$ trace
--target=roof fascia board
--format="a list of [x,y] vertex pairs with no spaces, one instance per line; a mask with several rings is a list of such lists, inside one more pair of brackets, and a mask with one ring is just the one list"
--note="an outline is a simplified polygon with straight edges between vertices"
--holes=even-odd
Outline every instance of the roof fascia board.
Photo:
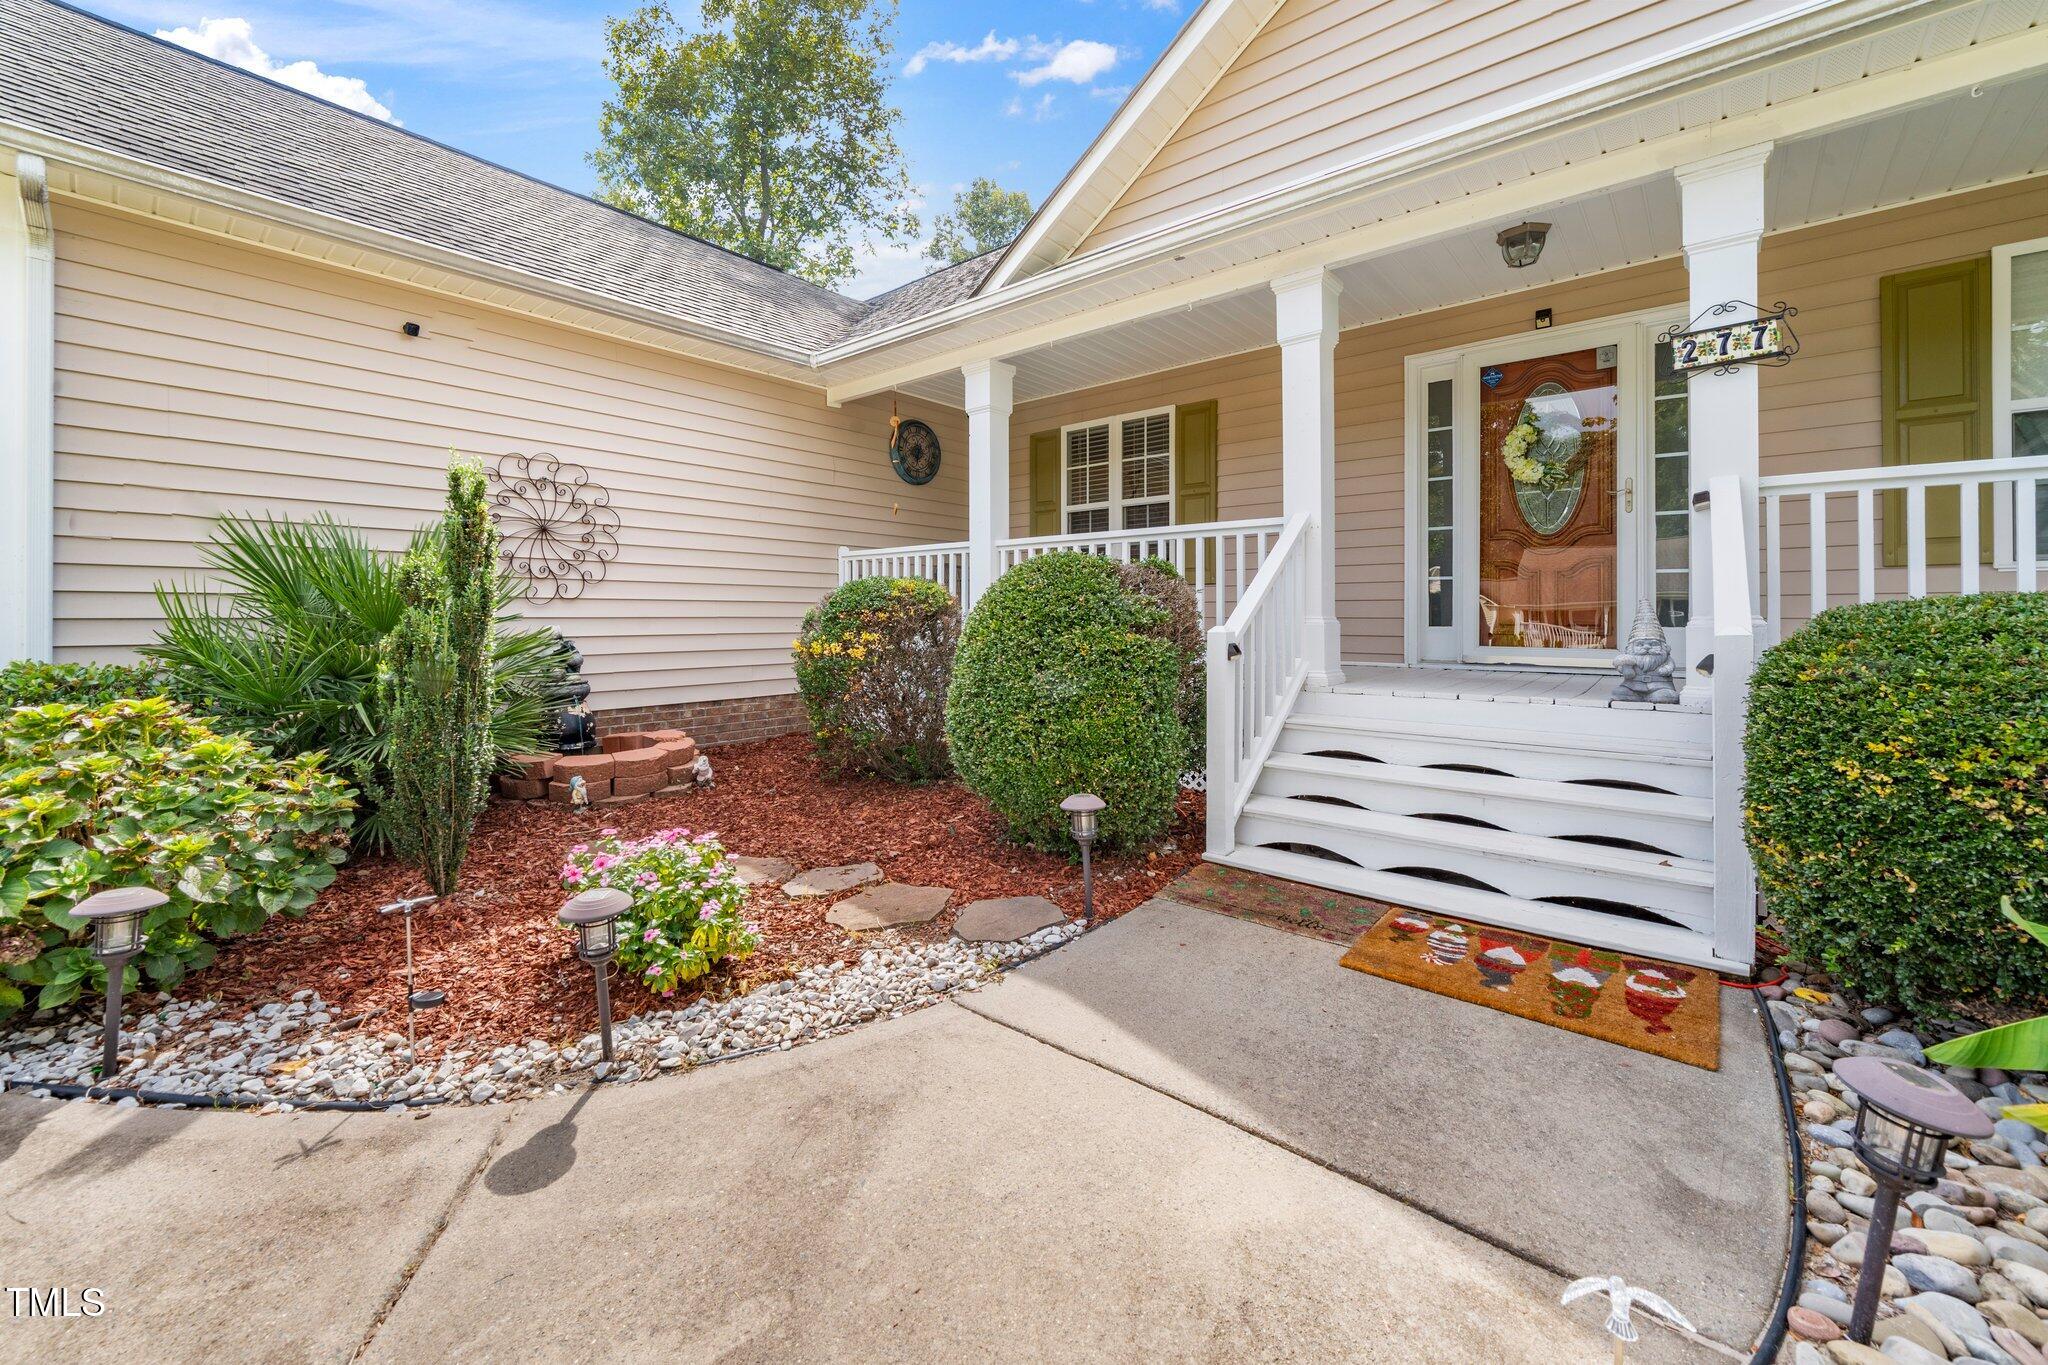
[[1274,189],[1068,261],[942,309],[821,350],[814,358],[819,365],[835,364],[1043,294],[1085,283],[1133,266],[1181,254],[1227,236],[1306,213],[1406,177],[1453,169],[1456,163],[1511,149],[1515,143],[1560,134],[1599,115],[1683,93],[1685,86],[1741,73],[1733,69],[1798,54],[1793,49],[1821,43],[1909,10],[1926,12],[1958,7],[1972,0],[1811,0],[1806,9],[1836,11],[1832,22],[1822,27],[1810,21],[1793,34],[1781,21],[1752,33],[1737,51],[1692,54],[1636,70],[1624,84],[1605,80],[1587,89],[1566,109],[1549,100],[1534,103],[1516,116],[1506,116],[1379,153],[1332,173]]
[[[1,119],[0,144],[41,155],[50,161],[90,171],[176,199],[200,203],[225,212],[494,284],[520,294],[635,323],[655,331],[740,354],[745,360],[724,360],[741,368],[756,368],[763,357],[790,367],[777,376],[819,387],[810,352],[757,341],[542,276],[298,205]],[[562,320],[552,314],[540,313],[552,321]]]
[[[1014,279],[1018,268],[1042,242],[1079,193],[1100,173],[1103,163],[1124,145],[1156,102],[1198,53],[1219,39],[1220,26],[1232,11],[1255,3],[1264,10],[1244,41],[1218,60],[1217,77],[1224,72],[1278,9],[1283,0],[1209,0],[1190,18],[1177,37],[1039,209],[1020,236],[1006,248],[1002,259],[976,292],[982,294],[993,292]],[[1199,102],[1208,85],[1187,101],[1182,120]]]
[[[1474,219],[1525,212],[1674,172],[1681,165],[1765,141],[1784,142],[1854,123],[1873,113],[1930,102],[1968,89],[2048,67],[2048,29],[2032,29],[1981,47],[1972,47],[1748,114],[1547,171],[1531,178],[1325,237],[1275,254],[980,341],[966,343],[933,356],[853,376],[827,386],[828,402],[847,402],[979,359],[1008,357],[1094,331],[1260,287],[1279,274],[1320,265],[1335,268],[1468,228]],[[1101,272],[1091,272],[1038,289],[1030,288],[1046,276],[1035,276],[974,310],[979,316],[1053,291],[1095,282]],[[1146,261],[1120,262],[1123,269]]]

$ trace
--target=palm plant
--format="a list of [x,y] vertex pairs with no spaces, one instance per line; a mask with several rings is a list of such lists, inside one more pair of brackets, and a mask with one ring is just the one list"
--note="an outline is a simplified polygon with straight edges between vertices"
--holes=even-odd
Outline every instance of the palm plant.
[[[384,789],[389,770],[389,738],[377,685],[382,647],[404,614],[399,572],[406,556],[378,552],[353,528],[323,513],[309,520],[231,515],[221,518],[200,553],[218,588],[155,586],[163,623],[156,643],[143,651],[227,728],[242,729],[283,755],[322,750],[347,769],[364,792]],[[533,749],[543,741],[557,705],[563,675],[556,633],[546,628],[516,628],[517,584],[501,571],[496,590],[497,630],[491,659],[497,701],[490,728],[497,756]],[[438,554],[440,529],[434,525],[415,532],[407,554]],[[358,835],[381,845],[384,835],[377,811],[358,824]]]

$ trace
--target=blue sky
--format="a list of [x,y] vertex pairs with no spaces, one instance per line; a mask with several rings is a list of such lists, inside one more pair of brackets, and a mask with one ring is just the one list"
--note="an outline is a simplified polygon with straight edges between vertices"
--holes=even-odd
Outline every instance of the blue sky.
[[[188,44],[555,184],[588,193],[594,182],[584,155],[595,143],[599,109],[609,90],[601,68],[604,18],[634,5],[583,0],[205,0],[84,0],[84,7],[145,31],[171,34]],[[1187,0],[901,0],[892,91],[904,115],[900,137],[926,220],[975,174],[986,174],[1041,201],[1185,21]],[[849,292],[864,295],[914,278],[923,268],[913,248],[871,250]],[[695,15],[695,0],[674,0],[678,17]]]

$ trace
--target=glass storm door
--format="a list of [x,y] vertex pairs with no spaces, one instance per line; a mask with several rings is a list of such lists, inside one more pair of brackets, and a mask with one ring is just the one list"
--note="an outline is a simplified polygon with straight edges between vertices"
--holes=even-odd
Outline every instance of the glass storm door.
[[1526,356],[1479,354],[1477,366],[1477,550],[1476,657],[1527,662],[1609,660],[1630,624],[1621,614],[1624,528],[1621,515],[1623,464],[1622,356],[1628,348],[1612,343]]

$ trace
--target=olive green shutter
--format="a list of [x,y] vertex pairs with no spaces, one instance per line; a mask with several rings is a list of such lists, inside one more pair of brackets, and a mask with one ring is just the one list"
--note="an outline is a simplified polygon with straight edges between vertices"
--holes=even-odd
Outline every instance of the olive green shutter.
[[1030,488],[1029,533],[1033,536],[1060,534],[1060,434],[1056,429],[1032,434],[1030,438],[1029,472]]
[[1210,401],[1181,405],[1175,410],[1175,504],[1173,520],[1177,526],[1217,521],[1217,401]]
[[[1990,353],[1991,274],[1989,256],[1889,275],[1880,281],[1883,422],[1882,457],[1885,465],[1908,465],[1983,458],[1990,455]],[[1958,489],[1930,488],[1926,502],[1927,562],[1932,565],[1958,564],[1960,525]],[[1905,494],[1894,490],[1883,497],[1883,556],[1888,567],[1907,563]],[[1991,559],[1991,489],[1981,489],[1979,528],[1983,559]]]

